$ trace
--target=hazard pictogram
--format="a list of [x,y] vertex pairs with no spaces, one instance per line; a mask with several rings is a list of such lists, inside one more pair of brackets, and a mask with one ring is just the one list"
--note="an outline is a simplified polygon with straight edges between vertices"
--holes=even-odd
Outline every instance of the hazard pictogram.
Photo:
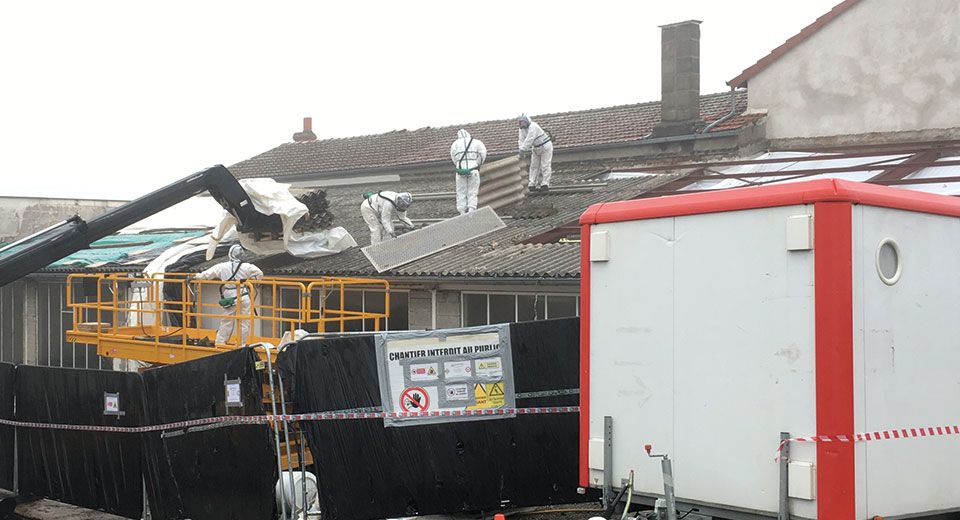
[[400,406],[402,411],[407,412],[422,412],[428,410],[429,406],[429,396],[425,390],[421,387],[406,388],[400,395]]
[[489,390],[489,396],[503,396],[504,394],[503,382],[493,383]]

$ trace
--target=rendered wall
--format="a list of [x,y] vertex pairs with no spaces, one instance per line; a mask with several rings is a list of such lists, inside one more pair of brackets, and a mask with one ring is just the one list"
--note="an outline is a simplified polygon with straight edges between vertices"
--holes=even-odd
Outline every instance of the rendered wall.
[[[876,431],[899,428],[955,425],[960,414],[960,372],[959,323],[956,312],[960,305],[960,229],[959,219],[874,207],[854,206],[854,269],[855,414],[857,431]],[[960,508],[960,489],[956,485],[956,461],[960,459],[960,448],[955,435],[860,443],[857,448],[858,516],[864,518]],[[882,238],[893,238],[901,245],[902,276],[895,286],[883,284],[876,270],[876,250]]]
[[[676,491],[679,499],[771,512],[777,511],[778,469],[774,456],[780,430],[802,435],[816,432],[814,362],[813,251],[787,251],[786,226],[788,216],[813,213],[809,205],[594,225],[591,230],[609,232],[609,262],[591,262],[589,415],[591,444],[602,438],[603,416],[614,417],[614,485],[632,469],[636,471],[636,487],[641,493],[662,494],[660,464],[643,453],[644,443],[673,457]],[[799,518],[815,518],[815,501],[794,501],[792,513]],[[798,444],[791,455],[797,460],[815,462],[815,448]],[[601,449],[590,449],[590,468],[602,468]],[[602,471],[590,470],[590,485],[602,484]]]
[[954,0],[927,0],[911,2],[900,0],[863,0],[749,80],[749,110],[768,110],[766,127],[767,139],[779,139],[958,128],[960,124],[960,70],[960,4]]
[[98,216],[125,203],[118,201],[38,198],[28,197],[0,197],[0,242],[8,242],[38,231],[72,216],[78,214],[85,219]]

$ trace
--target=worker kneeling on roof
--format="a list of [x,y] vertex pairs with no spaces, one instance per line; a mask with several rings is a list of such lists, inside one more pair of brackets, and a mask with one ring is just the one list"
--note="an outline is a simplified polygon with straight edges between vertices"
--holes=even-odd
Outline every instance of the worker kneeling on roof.
[[552,173],[553,137],[539,125],[524,114],[518,118],[519,127],[518,144],[521,155],[530,154],[528,189],[532,192],[536,191],[541,192],[548,190]]
[[[241,285],[248,280],[260,280],[264,274],[257,266],[243,261],[245,253],[241,245],[233,245],[228,252],[229,261],[219,263],[196,275],[194,279],[211,280],[219,280],[229,282],[240,282],[240,295],[237,294],[237,284],[233,283],[220,285],[220,305],[225,309],[225,316],[238,316],[237,301],[239,299],[240,335],[236,344],[242,346],[251,333],[251,320],[252,308],[249,288]],[[216,344],[226,344],[235,331],[238,318],[223,318],[219,325],[216,337]]]
[[472,137],[467,130],[462,129],[457,132],[457,137],[451,146],[450,156],[456,167],[456,206],[459,213],[462,214],[477,210],[477,200],[480,182],[479,169],[486,159],[487,151],[483,143],[479,140]]
[[364,194],[364,200],[360,207],[361,215],[369,227],[371,245],[380,243],[384,239],[392,238],[396,236],[393,224],[394,217],[398,218],[408,229],[414,229],[414,224],[406,215],[407,210],[413,202],[412,194],[404,192],[381,191],[379,192],[368,192]]

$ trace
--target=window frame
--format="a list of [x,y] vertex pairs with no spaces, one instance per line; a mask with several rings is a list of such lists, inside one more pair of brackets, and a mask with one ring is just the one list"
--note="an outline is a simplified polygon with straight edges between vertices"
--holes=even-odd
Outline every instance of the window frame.
[[[356,289],[345,289],[344,293],[357,292],[361,292],[361,308],[358,310],[365,313],[367,301],[366,296],[366,292],[375,292],[382,295],[386,291],[370,288],[358,288]],[[393,295],[401,293],[406,294],[407,300],[407,311],[408,329],[409,327],[409,313],[410,289],[394,289],[392,288],[388,291],[391,295],[391,302],[393,302]],[[362,329],[358,332],[373,332],[373,330],[368,331],[366,328],[368,319],[359,320]],[[390,331],[390,316],[385,319],[384,327],[380,331]],[[343,308],[343,302],[339,302],[341,310],[353,310]],[[324,298],[323,304],[326,304],[326,298]]]
[[[561,297],[574,298],[575,302],[575,317],[580,317],[580,295],[576,293],[525,291],[520,292],[506,291],[460,291],[460,298],[461,310],[460,314],[462,327],[490,325],[490,295],[510,295],[514,297],[514,320],[507,323],[515,323],[519,321],[519,296],[531,296],[544,298],[544,317],[535,321],[551,319],[549,309],[550,309],[549,302],[550,297]],[[466,295],[481,295],[486,296],[486,323],[478,325],[466,325]]]

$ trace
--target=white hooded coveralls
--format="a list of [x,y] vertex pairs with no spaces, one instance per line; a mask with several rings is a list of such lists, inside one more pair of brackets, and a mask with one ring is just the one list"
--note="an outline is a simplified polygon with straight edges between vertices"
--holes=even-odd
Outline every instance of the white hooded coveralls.
[[480,180],[479,173],[479,168],[485,161],[487,154],[485,146],[479,139],[472,138],[467,130],[462,129],[458,131],[456,140],[451,144],[450,156],[457,170],[471,170],[467,175],[457,171],[456,177],[456,205],[458,212],[462,214],[476,210]]
[[[226,344],[235,331],[239,314],[240,327],[240,334],[236,344],[242,346],[251,333],[251,323],[252,307],[248,288],[241,286],[241,293],[239,299],[239,313],[236,304],[229,307],[224,307],[224,316],[234,316],[221,319],[216,336],[216,344]],[[262,278],[263,274],[262,270],[250,263],[240,262],[238,269],[237,262],[229,261],[216,264],[195,276],[195,279],[231,281],[258,280]],[[224,284],[220,295],[225,298],[237,297],[236,284]]]
[[529,187],[549,186],[552,173],[551,167],[553,152],[553,145],[548,134],[537,124],[528,117],[523,117],[530,123],[527,128],[519,128],[518,147],[521,152],[531,152],[528,183]]
[[406,211],[399,211],[395,205],[397,192],[389,191],[381,191],[364,200],[360,208],[361,214],[369,229],[371,245],[380,243],[383,239],[396,237],[393,223],[394,215],[409,227],[414,228],[413,222],[406,216]]

